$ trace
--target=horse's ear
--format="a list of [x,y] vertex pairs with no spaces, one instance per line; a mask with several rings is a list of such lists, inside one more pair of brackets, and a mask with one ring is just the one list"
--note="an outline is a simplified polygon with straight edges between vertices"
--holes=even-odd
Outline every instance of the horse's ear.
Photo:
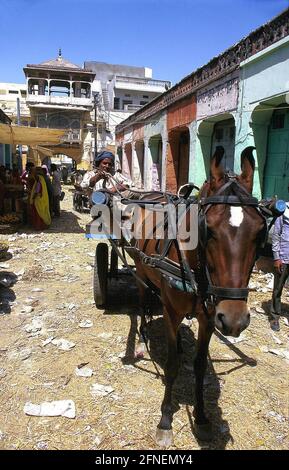
[[224,153],[224,148],[221,146],[217,146],[214,154],[211,160],[210,173],[210,186],[211,190],[217,190],[223,184],[224,180],[224,170],[221,164],[221,161],[223,157]]
[[241,168],[242,172],[240,176],[240,182],[245,186],[248,191],[248,192],[252,193],[253,185],[253,181],[255,166],[255,160],[253,156],[253,151],[256,147],[250,146],[244,149],[241,154]]

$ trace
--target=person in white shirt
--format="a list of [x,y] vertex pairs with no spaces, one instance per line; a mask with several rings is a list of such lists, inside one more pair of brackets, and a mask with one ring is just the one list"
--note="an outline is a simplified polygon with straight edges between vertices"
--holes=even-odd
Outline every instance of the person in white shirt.
[[80,185],[83,189],[91,188],[95,191],[106,189],[113,193],[121,192],[127,190],[131,185],[131,181],[126,178],[119,172],[114,172],[114,164],[115,158],[112,152],[107,151],[103,151],[97,155],[94,162],[95,170],[89,171],[85,174],[83,179]]

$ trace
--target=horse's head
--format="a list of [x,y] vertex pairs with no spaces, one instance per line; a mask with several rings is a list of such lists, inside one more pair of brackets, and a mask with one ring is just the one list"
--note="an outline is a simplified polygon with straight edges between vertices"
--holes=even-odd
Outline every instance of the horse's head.
[[251,196],[253,184],[254,160],[252,153],[253,147],[246,148],[241,154],[241,165],[242,173],[238,175],[225,173],[221,165],[221,160],[224,153],[222,147],[219,147],[213,157],[211,163],[211,175],[210,180],[204,188],[201,194],[201,210],[203,219],[202,223],[205,227],[205,241],[201,240],[206,263],[208,284],[208,295],[212,296],[216,308],[215,325],[224,335],[238,336],[249,324],[250,316],[247,305],[248,287],[249,279],[255,260],[257,247],[264,233],[265,227],[264,219],[258,210],[258,201]]

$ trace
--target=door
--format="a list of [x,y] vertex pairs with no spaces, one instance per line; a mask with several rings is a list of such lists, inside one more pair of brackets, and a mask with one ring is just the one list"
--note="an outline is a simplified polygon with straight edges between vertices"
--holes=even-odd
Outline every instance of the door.
[[264,175],[264,187],[263,196],[268,198],[276,195],[280,199],[288,200],[289,168],[289,112],[285,109],[278,109],[273,114],[269,130],[267,156]]
[[211,155],[213,155],[217,146],[222,146],[224,149],[224,155],[222,161],[222,165],[225,170],[234,170],[234,161],[235,139],[235,122],[233,118],[227,120],[221,121],[215,124],[214,129],[212,141],[212,150]]
[[179,149],[178,172],[178,188],[183,185],[187,183],[188,183],[189,173],[189,139],[190,139],[188,130],[180,134],[179,143]]

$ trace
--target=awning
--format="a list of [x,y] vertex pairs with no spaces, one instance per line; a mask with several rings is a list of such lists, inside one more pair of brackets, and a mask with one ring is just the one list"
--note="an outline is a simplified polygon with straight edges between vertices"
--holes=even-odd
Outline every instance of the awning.
[[53,157],[55,156],[51,149],[38,145],[34,146],[32,146],[32,148],[35,152],[36,151],[42,155],[42,156],[46,156]]
[[52,129],[10,125],[0,123],[0,143],[13,145],[22,144],[31,146],[39,144],[41,145],[50,144],[62,144],[61,137],[67,134],[67,129]]

